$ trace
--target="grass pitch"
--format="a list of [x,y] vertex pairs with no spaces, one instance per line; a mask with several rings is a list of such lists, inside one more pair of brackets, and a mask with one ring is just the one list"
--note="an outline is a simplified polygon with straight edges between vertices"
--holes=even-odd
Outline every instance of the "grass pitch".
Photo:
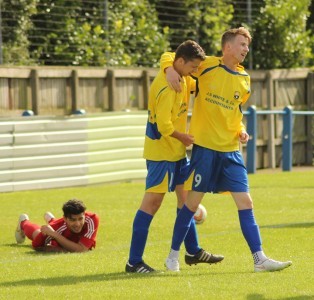
[[[140,204],[144,189],[144,183],[126,183],[74,188],[8,193],[0,194],[1,217],[0,222],[0,299],[224,299],[242,299],[253,300],[284,299],[297,300],[314,298],[314,169],[305,171],[279,172],[264,171],[249,176],[251,191],[255,207],[255,215],[261,231],[265,253],[273,259],[293,261],[293,266],[281,272],[265,273],[254,273],[252,258],[240,230],[236,208],[230,196],[207,194],[202,202],[208,213],[206,221],[198,227],[200,244],[205,249],[225,256],[225,260],[217,265],[188,266],[184,264],[184,248],[181,252],[181,272],[177,274],[166,272],[153,275],[125,274],[124,269],[128,255],[133,217]],[[61,216],[61,206],[67,200],[75,197],[83,200],[90,211],[98,212],[101,220],[96,249],[86,254],[45,254],[32,251],[29,239],[22,245],[15,245],[14,232],[19,214],[27,213],[32,221],[42,224],[44,211],[52,211],[56,217]],[[164,261],[169,251],[174,220],[176,213],[176,200],[174,194],[167,194],[160,210],[152,222],[144,258],[147,263],[159,270],[164,270]]]

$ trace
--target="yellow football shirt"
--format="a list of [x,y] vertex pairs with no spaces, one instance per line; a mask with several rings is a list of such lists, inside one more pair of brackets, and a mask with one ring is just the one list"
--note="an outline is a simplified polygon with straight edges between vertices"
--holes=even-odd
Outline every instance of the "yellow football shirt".
[[[228,152],[239,150],[239,135],[241,131],[245,130],[242,120],[243,116],[241,107],[248,99],[250,95],[250,77],[239,64],[236,72],[229,69],[224,65],[221,57],[207,56],[205,60],[201,64],[195,76],[198,80],[198,94],[195,99],[193,109],[189,133],[195,136],[195,144],[217,151]],[[172,65],[175,53],[168,52],[162,55],[161,62],[161,68],[164,69]]]
[[148,116],[144,147],[144,158],[149,160],[158,161],[178,161],[186,156],[186,147],[177,139],[170,136],[175,130],[185,134],[187,130],[187,118],[190,90],[195,88],[195,81],[189,76],[182,78],[181,82],[182,92],[177,94],[174,90],[170,89],[166,80],[165,73],[161,70],[154,79],[150,88],[148,107]]

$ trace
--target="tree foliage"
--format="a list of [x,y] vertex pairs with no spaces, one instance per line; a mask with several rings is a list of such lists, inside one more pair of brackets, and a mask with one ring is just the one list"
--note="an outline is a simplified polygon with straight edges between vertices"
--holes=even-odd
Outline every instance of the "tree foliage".
[[109,8],[109,27],[107,33],[107,45],[106,49],[108,57],[107,65],[143,66],[147,65],[156,66],[159,60],[160,54],[168,49],[168,27],[160,28],[158,21],[158,16],[156,12],[155,7],[146,0],[128,1],[129,0],[111,1]]
[[[180,1],[150,0],[0,0],[2,22],[1,23],[3,64],[26,65],[38,64],[47,65],[108,66],[137,66],[154,67],[158,65],[160,54],[166,50],[175,50],[180,43],[187,39],[193,39],[200,43],[208,55],[219,55],[221,34],[230,27],[245,23],[249,19],[240,20],[239,11],[246,10],[246,4],[241,0],[184,0]],[[313,52],[314,46],[313,3],[309,0],[263,0],[254,2],[257,5],[253,11],[251,28],[253,35],[252,49],[254,69],[286,68],[308,66],[314,62]]]
[[[168,43],[167,28],[160,28],[155,8],[147,0],[129,1],[124,0],[116,1],[82,1],[48,0],[39,6],[37,15],[33,17],[34,26],[32,34],[32,45],[32,53],[35,59],[45,65],[52,64],[90,66],[135,66],[148,65],[155,66],[161,53],[167,49]],[[53,22],[54,26],[48,26]]]
[[30,59],[29,46],[30,48],[30,42],[28,38],[29,32],[33,25],[31,21],[31,16],[36,13],[36,0],[11,0],[10,2],[6,1],[0,2],[1,6],[2,22],[1,27],[5,27],[7,30],[2,32],[2,42],[3,62],[7,64],[22,65],[27,65],[34,62]]
[[174,2],[170,8],[169,5],[169,1],[162,1],[156,0],[152,2],[158,3],[157,10],[162,24],[164,24],[170,28],[169,35],[172,50],[175,50],[178,45],[187,39],[191,39],[197,41],[209,55],[216,55],[220,50],[220,40],[222,32],[223,32],[230,27],[230,22],[233,17],[233,7],[230,0],[184,0]]
[[253,26],[253,63],[255,69],[290,68],[295,67],[306,66],[312,56],[311,47],[313,44],[313,36],[309,30],[306,30],[306,21],[309,16],[309,10],[310,0],[265,0],[265,6],[261,8],[260,13],[255,20]]
[[221,49],[221,36],[223,32],[230,28],[230,23],[233,17],[233,7],[230,0],[213,0],[209,1],[195,0],[185,0],[186,4],[188,8],[188,16],[193,23],[190,29],[191,33],[197,37],[198,41],[202,46],[208,55],[217,55]]
[[32,47],[32,53],[35,59],[42,64],[47,65],[54,64],[67,65],[104,65],[106,61],[103,49],[104,39],[104,31],[102,27],[102,16],[103,10],[100,10],[97,4],[101,5],[100,3],[77,0],[68,1],[64,0],[44,0],[38,6],[38,13],[32,18],[34,25],[31,35]]

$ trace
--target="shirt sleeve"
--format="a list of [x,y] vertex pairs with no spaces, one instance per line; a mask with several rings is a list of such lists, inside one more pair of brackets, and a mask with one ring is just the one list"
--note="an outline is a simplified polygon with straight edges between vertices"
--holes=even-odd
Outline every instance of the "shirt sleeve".
[[87,229],[83,236],[80,238],[79,242],[85,246],[86,248],[91,249],[95,247],[96,245],[96,237],[98,229],[99,223],[99,217],[95,214],[91,216],[86,216],[85,221],[87,224]]
[[173,105],[175,101],[176,96],[176,92],[167,87],[167,88],[163,90],[163,92],[159,94],[156,105],[156,120],[158,131],[164,136],[169,136],[174,132],[174,128],[172,120],[172,111]]
[[[248,75],[248,86],[249,88],[247,93],[243,96],[242,103],[241,105],[243,106],[248,100],[250,96],[251,92],[250,91],[250,78]],[[244,131],[246,131],[246,127],[243,123],[242,121],[240,124],[240,133]]]
[[173,52],[166,52],[161,56],[160,61],[160,69],[164,72],[166,68],[173,66],[174,59],[175,57],[175,53]]
[[246,133],[246,128],[242,121],[241,120],[240,126],[239,135],[240,133],[245,131]]

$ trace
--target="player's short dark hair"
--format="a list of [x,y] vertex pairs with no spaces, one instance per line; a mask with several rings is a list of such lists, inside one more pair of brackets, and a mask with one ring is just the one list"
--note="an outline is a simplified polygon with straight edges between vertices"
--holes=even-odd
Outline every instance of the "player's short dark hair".
[[180,44],[176,50],[175,59],[176,60],[179,58],[183,58],[185,62],[191,61],[195,59],[199,59],[203,61],[205,60],[206,56],[204,51],[200,45],[194,41],[192,40],[188,40]]
[[73,199],[69,200],[65,203],[64,204],[62,208],[64,215],[64,217],[68,218],[69,217],[72,215],[77,215],[85,212],[86,208],[85,204],[80,200],[76,199]]

